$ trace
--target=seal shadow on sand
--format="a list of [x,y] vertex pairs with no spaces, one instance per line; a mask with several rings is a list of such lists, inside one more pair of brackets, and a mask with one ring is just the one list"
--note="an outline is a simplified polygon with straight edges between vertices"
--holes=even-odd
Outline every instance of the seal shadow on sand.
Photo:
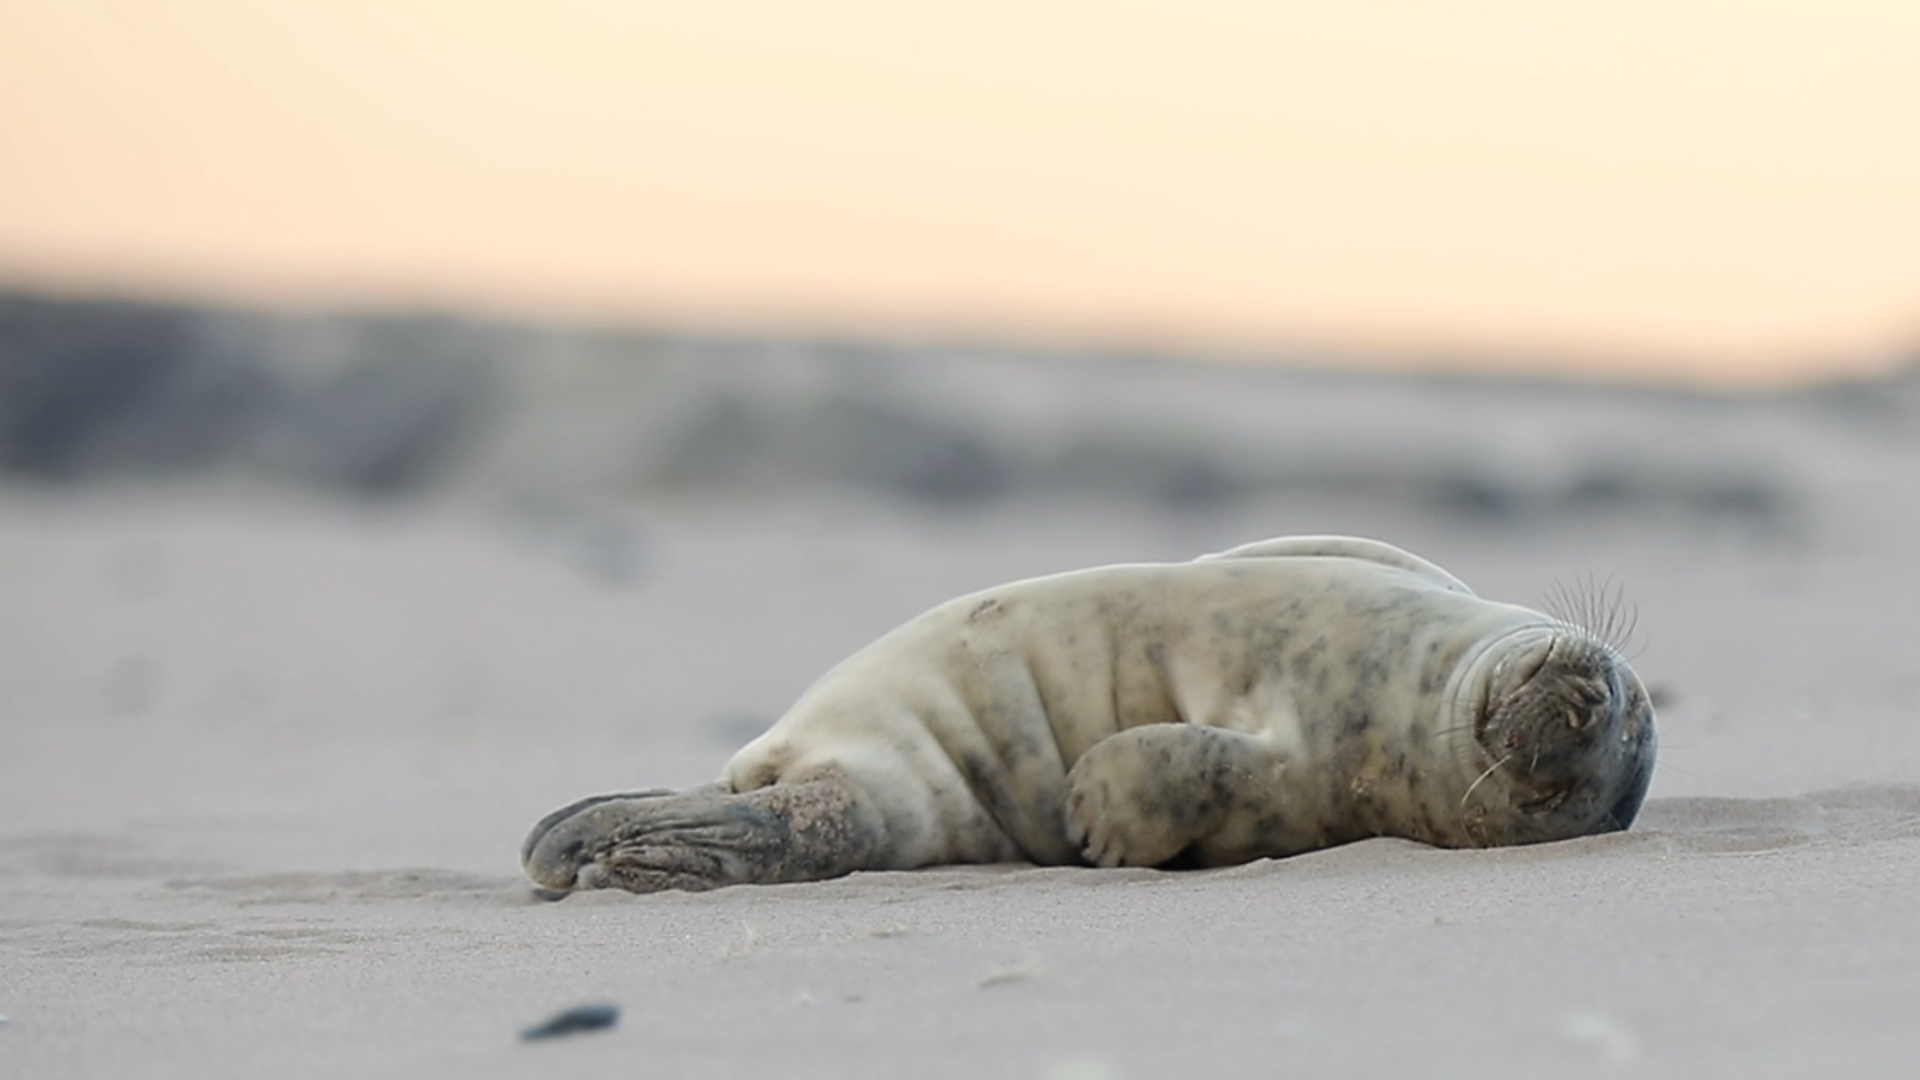
[[[1543,844],[1450,852],[1409,841],[1368,841],[1366,848],[1386,844],[1430,857],[1465,856],[1499,861],[1612,857],[1737,856],[1787,852],[1808,847],[1851,847],[1920,837],[1920,785],[1860,785],[1780,798],[1687,797],[1650,800],[1632,830]],[[175,881],[169,885],[226,895],[241,904],[413,901],[519,905],[544,903],[524,882],[507,876],[475,875],[428,869],[390,871],[260,875]],[[1349,845],[1315,853],[1204,871],[1175,871],[1139,868],[1038,867],[1021,864],[939,867],[918,870],[862,872],[837,880],[753,887],[758,889],[881,889],[938,892],[1025,888],[1038,879],[1091,886],[1285,873],[1299,859],[1322,859],[1355,847]],[[648,896],[609,890],[605,899],[609,903],[644,902]],[[699,894],[652,894],[677,896],[697,904]]]
[[[1920,837],[1920,785],[1848,785],[1795,797],[1767,798],[1689,797],[1648,800],[1633,829],[1543,844],[1483,849],[1463,853],[1481,859],[1530,861],[1594,857],[1600,855],[1669,857],[1673,855],[1750,856],[1812,848],[1845,848]],[[1433,851],[1421,845],[1389,840],[1413,851]],[[1278,868],[1284,861],[1260,864]]]
[[1753,799],[1701,797],[1653,800],[1643,810],[1640,827],[1620,838],[1655,845],[1665,850],[1707,854],[1738,854],[1787,849],[1809,845],[1844,846],[1920,837],[1920,785],[1848,785],[1795,798]]
[[1602,857],[1667,858],[1677,854],[1708,857],[1783,854],[1807,848],[1847,848],[1920,837],[1920,785],[1856,785],[1782,798],[1687,797],[1649,800],[1632,830],[1541,844],[1451,851],[1393,837],[1341,846],[1307,854],[1201,871],[1172,871],[1146,868],[1100,869],[1076,867],[978,866],[860,873],[847,880],[755,888],[813,888],[920,885],[923,889],[944,891],[1019,888],[1038,879],[1090,887],[1223,877],[1242,878],[1286,875],[1305,861],[1324,868],[1330,860],[1364,861],[1368,873],[1392,874],[1398,857],[1429,859],[1470,858],[1483,862],[1531,862]]
[[[1503,860],[1586,858],[1600,855],[1666,857],[1676,854],[1731,856],[1782,853],[1809,847],[1848,847],[1920,837],[1920,785],[1860,785],[1783,798],[1686,797],[1649,800],[1633,830],[1538,845],[1448,852],[1407,841],[1372,841],[1359,845],[1379,854],[1381,844],[1432,857],[1470,856]],[[169,892],[193,894],[239,906],[411,902],[515,906],[544,904],[518,875],[482,875],[430,868],[360,871],[180,875],[185,866],[139,860],[121,866],[105,855],[127,856],[108,845],[76,845],[74,837],[0,840],[0,856],[10,856],[14,872],[29,869],[54,876],[132,876],[162,868],[176,872],[164,882]],[[754,888],[864,891],[868,887],[934,892],[1021,888],[1040,878],[1086,886],[1281,874],[1300,859],[1324,860],[1356,845],[1311,854],[1204,871],[994,865],[860,873],[837,880]],[[606,903],[645,902],[649,897],[608,890]],[[75,846],[94,847],[83,860],[74,858]],[[658,894],[697,902],[697,894]]]

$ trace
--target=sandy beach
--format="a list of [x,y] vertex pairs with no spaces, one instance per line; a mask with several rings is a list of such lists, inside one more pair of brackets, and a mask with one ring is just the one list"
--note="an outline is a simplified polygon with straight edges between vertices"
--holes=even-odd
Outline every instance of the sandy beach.
[[[1729,399],[1374,377],[1349,381],[1148,366],[1076,393],[1072,377],[966,368],[928,392],[1014,467],[991,493],[862,474],[799,435],[848,414],[803,371],[732,414],[758,457],[713,456],[683,411],[654,400],[631,421],[588,375],[521,380],[453,470],[405,497],[368,500],[248,471],[6,484],[0,498],[0,1077],[1033,1077],[1909,1077],[1920,1048],[1920,662],[1909,628],[1920,597],[1920,414],[1904,384],[1817,395]],[[1261,537],[1309,531],[1373,534],[1433,558],[1489,597],[1537,604],[1558,581],[1617,581],[1639,609],[1635,665],[1660,700],[1661,761],[1646,811],[1631,832],[1524,849],[1447,852],[1389,839],[1207,873],[982,866],[687,894],[534,899],[516,864],[521,836],[545,812],[589,792],[701,784],[831,664],[932,603],[1006,580],[1100,563],[1182,559]],[[621,1007],[612,1030],[524,1044],[521,1029],[585,1001]],[[1219,451],[1155,493],[1125,487],[1185,446]],[[1042,456],[1036,432],[1111,434]],[[678,451],[620,432],[668,429]],[[768,411],[807,392],[815,413]],[[1180,424],[1143,427],[1156,402]]]

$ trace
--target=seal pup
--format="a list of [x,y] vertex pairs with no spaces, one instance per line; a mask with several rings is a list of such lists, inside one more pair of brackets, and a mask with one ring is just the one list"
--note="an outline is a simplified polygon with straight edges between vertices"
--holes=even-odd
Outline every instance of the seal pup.
[[597,886],[646,891],[816,880],[860,870],[993,862],[1210,867],[1284,856],[1371,837],[1398,837],[1450,848],[1529,844],[1628,828],[1646,794],[1655,760],[1654,714],[1646,691],[1615,645],[1591,629],[1543,612],[1482,599],[1435,564],[1387,544],[1362,538],[1305,536],[1262,541],[1185,563],[1116,565],[1026,580],[952,600],[904,624],[827,672],[774,726],[736,753],[716,784],[683,792],[647,791],[585,798],[540,820],[521,847],[524,869],[549,896]]

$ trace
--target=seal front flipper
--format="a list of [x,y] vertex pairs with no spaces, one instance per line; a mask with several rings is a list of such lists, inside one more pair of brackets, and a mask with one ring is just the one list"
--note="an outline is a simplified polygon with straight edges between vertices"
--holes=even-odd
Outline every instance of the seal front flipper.
[[1065,810],[1067,834],[1088,862],[1100,866],[1159,866],[1192,848],[1205,864],[1216,863],[1204,842],[1228,825],[1242,825],[1249,814],[1273,813],[1284,759],[1264,742],[1240,732],[1180,723],[1156,723],[1128,729],[1096,742],[1070,769]]
[[619,888],[635,892],[711,889],[733,884],[766,884],[826,879],[881,864],[886,844],[886,826],[867,798],[844,776],[829,771],[804,782],[777,784],[737,794],[718,784],[679,793],[647,793],[586,799],[541,821],[523,847],[523,864],[529,877],[540,887],[562,893],[578,888]]

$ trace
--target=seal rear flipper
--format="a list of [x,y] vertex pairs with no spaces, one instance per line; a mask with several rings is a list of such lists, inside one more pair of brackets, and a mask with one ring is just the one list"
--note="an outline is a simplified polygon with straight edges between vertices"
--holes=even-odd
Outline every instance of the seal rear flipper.
[[1247,543],[1222,552],[1200,556],[1196,561],[1249,558],[1298,557],[1336,557],[1360,559],[1410,571],[1431,579],[1452,591],[1473,595],[1472,590],[1458,579],[1432,562],[1385,542],[1366,538],[1330,535],[1311,535],[1276,538]]
[[578,888],[619,888],[635,892],[711,889],[734,884],[766,884],[826,879],[882,864],[887,834],[881,818],[861,792],[841,775],[826,774],[804,782],[769,786],[736,795],[718,784],[681,793],[584,799],[573,814],[552,815],[528,840],[523,861],[529,877],[540,887],[562,893]]
[[1070,769],[1065,809],[1067,834],[1088,862],[1102,867],[1180,865],[1211,865],[1204,843],[1224,826],[1252,814],[1274,815],[1285,803],[1276,794],[1284,758],[1260,740],[1239,732],[1180,723],[1160,723],[1131,728],[1096,742]]
[[578,800],[547,815],[536,824],[523,842],[521,849],[523,867],[529,866],[535,848],[551,829],[561,821],[570,818],[595,805],[618,800],[631,800],[675,795],[679,793],[669,789],[648,789],[640,791],[592,796]]

